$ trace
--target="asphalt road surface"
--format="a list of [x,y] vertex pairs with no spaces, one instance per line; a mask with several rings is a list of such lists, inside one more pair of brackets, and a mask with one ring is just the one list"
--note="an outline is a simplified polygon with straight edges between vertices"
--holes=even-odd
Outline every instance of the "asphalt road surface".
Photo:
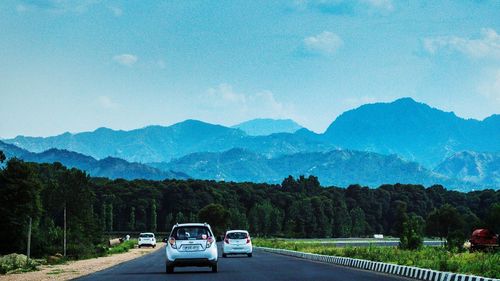
[[340,266],[318,262],[314,262],[292,257],[269,253],[259,250],[255,250],[252,259],[245,256],[231,256],[227,258],[219,257],[219,273],[214,273],[207,267],[191,267],[175,268],[175,273],[166,275],[165,270],[165,259],[164,248],[153,253],[90,275],[77,279],[81,281],[98,280],[201,280],[205,281],[216,280],[223,281],[246,280],[284,280],[288,281],[297,280],[313,280],[317,281],[326,280],[333,281],[337,280],[342,281],[350,280],[363,281],[376,281],[383,280],[396,281],[409,279]]

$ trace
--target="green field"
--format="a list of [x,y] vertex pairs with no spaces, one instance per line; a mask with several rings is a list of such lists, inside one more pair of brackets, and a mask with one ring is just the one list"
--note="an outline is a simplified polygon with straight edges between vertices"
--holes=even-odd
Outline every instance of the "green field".
[[436,270],[475,275],[493,278],[500,278],[500,252],[492,253],[484,253],[476,252],[474,253],[449,251],[442,247],[423,247],[422,249],[414,251],[408,250],[402,250],[397,247],[382,247],[378,246],[356,247],[336,247],[335,245],[318,242],[277,239],[269,239],[253,238],[253,246],[259,246],[273,248],[285,249],[310,253],[346,257],[411,266]]

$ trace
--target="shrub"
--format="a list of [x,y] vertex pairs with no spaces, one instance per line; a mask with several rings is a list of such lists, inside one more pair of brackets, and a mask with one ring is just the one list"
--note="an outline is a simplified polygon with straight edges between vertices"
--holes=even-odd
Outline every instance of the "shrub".
[[5,274],[9,272],[18,271],[32,271],[37,269],[38,263],[31,259],[27,262],[27,256],[25,255],[14,253],[0,257],[0,274]]
[[137,240],[127,240],[129,241],[124,241],[124,242],[113,247],[108,249],[107,253],[111,255],[112,254],[122,253],[127,252],[130,250],[128,249],[133,249],[137,243]]

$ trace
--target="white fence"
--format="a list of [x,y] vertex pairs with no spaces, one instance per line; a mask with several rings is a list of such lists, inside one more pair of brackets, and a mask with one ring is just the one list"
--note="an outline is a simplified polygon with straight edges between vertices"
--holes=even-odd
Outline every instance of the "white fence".
[[408,266],[405,266],[373,261],[343,257],[313,254],[289,250],[261,247],[254,247],[262,250],[273,253],[296,257],[314,261],[318,261],[322,262],[374,271],[395,275],[407,277],[419,280],[432,281],[500,281],[500,279],[488,278],[476,276],[444,272]]

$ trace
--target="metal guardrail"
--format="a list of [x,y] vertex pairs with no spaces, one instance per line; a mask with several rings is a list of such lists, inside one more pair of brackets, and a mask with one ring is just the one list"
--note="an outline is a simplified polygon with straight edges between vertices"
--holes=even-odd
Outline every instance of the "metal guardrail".
[[268,252],[310,260],[357,268],[372,271],[384,273],[393,275],[402,276],[418,280],[433,281],[500,281],[500,279],[488,278],[477,276],[445,272],[409,266],[405,266],[380,262],[336,256],[332,256],[308,253],[296,251],[255,246],[254,248],[263,250]]

